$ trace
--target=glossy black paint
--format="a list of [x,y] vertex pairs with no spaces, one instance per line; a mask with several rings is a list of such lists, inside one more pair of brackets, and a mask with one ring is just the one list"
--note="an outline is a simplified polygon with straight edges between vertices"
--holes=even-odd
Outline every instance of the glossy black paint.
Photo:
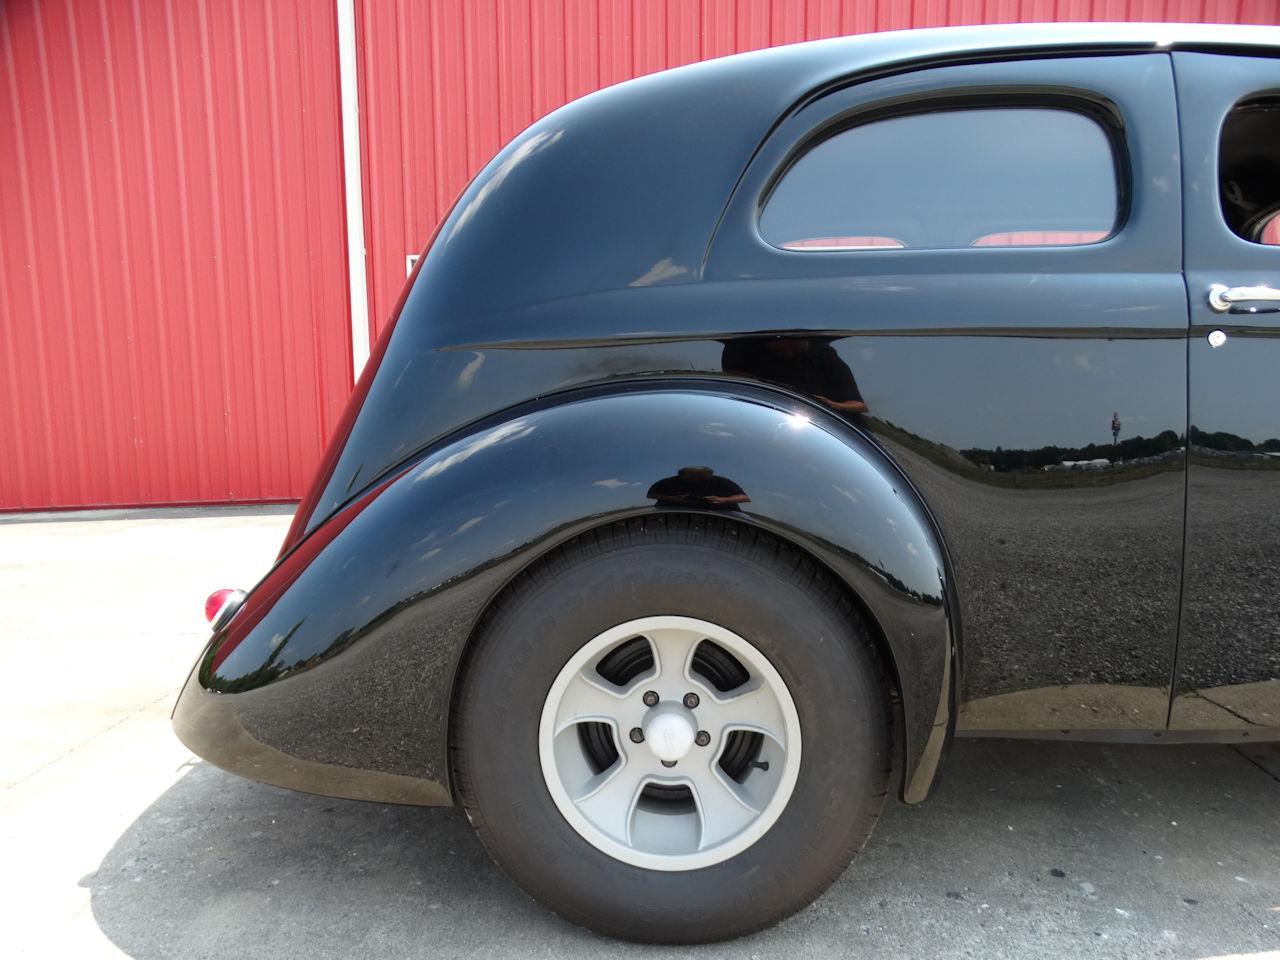
[[882,628],[900,671],[911,768],[931,751],[930,776],[950,717],[937,692],[946,689],[953,647],[945,602],[945,560],[934,531],[907,484],[874,446],[830,413],[743,384],[732,391],[691,381],[682,389],[635,386],[613,393],[591,393],[521,412],[439,449],[368,497],[345,509],[302,545],[303,563],[285,562],[250,597],[242,614],[209,646],[196,674],[200,686],[235,709],[235,720],[256,742],[305,761],[445,782],[445,724],[457,662],[476,621],[501,585],[547,550],[585,529],[622,518],[652,515],[663,492],[651,489],[684,468],[708,467],[746,492],[747,502],[716,505],[691,501],[683,509],[727,513],[801,544],[855,589]]
[[[1164,727],[1173,655],[1182,533],[1183,463],[1176,457],[1094,473],[991,470],[1016,451],[1065,450],[1049,462],[1089,458],[1065,452],[1096,443],[1109,458],[1112,412],[1125,410],[1131,429],[1172,454],[1185,424],[1184,344],[1186,309],[1182,278],[1175,100],[1168,56],[1150,54],[959,65],[904,74],[856,85],[809,104],[784,121],[744,175],[710,253],[709,278],[750,275],[758,288],[778,288],[780,297],[758,294],[756,312],[784,329],[797,302],[824,327],[860,334],[841,341],[842,352],[857,372],[871,411],[863,420],[923,491],[954,557],[964,634],[958,724],[966,729]],[[762,242],[753,230],[758,198],[791,156],[825,131],[890,105],[917,108],[1030,97],[1094,112],[1116,129],[1122,168],[1131,171],[1123,227],[1107,242],[1077,247],[783,253]]]
[[[1180,53],[1173,57],[1179,85],[1186,187],[1187,280],[1191,312],[1189,359],[1191,446],[1187,524],[1187,553],[1177,677],[1169,725],[1178,730],[1218,727],[1252,730],[1280,727],[1280,483],[1280,461],[1261,450],[1264,443],[1280,436],[1280,313],[1249,313],[1247,305],[1227,314],[1215,314],[1206,303],[1210,284],[1280,286],[1280,247],[1250,243],[1228,230],[1220,210],[1217,174],[1220,130],[1233,105],[1258,94],[1280,94],[1280,59]],[[1229,334],[1226,344],[1216,350],[1207,343],[1208,332],[1218,329]]]
[[[808,550],[845,582],[880,628],[902,692],[905,798],[916,801],[929,789],[948,731],[1165,731],[1175,667],[1187,484],[1187,293],[1183,275],[1181,171],[1172,49],[1229,50],[1280,44],[1280,30],[1037,27],[912,32],[783,48],[694,66],[610,88],[554,113],[512,142],[466,192],[421,261],[394,326],[380,344],[274,570],[208,648],[179,701],[174,718],[181,737],[206,758],[263,780],[350,797],[448,802],[447,721],[454,671],[472,630],[505,582],[556,544],[601,524],[663,510],[732,511],[737,521],[762,525]],[[1124,177],[1122,227],[1104,243],[1075,247],[787,252],[764,243],[755,227],[760,204],[787,161],[824,132],[869,112],[1042,98],[1096,116],[1111,129]],[[646,496],[656,482],[696,465],[733,482],[748,499],[730,505]],[[1210,626],[1197,648],[1183,644],[1182,677],[1223,643]],[[1105,470],[1041,469],[1097,456],[1117,462]]]

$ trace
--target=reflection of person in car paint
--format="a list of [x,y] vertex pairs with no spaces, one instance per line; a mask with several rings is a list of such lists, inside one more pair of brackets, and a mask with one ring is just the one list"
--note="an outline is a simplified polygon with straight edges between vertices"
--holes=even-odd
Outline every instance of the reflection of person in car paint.
[[814,398],[835,411],[849,414],[867,412],[868,408],[861,395],[851,370],[838,354],[829,338],[774,336],[736,338],[723,342],[722,365],[724,372],[780,384]]
[[719,510],[739,511],[739,504],[750,502],[749,498],[737,484],[725,477],[717,476],[709,466],[687,466],[679,469],[676,475],[664,478],[656,482],[650,487],[647,496],[656,501],[656,506],[674,507],[683,506],[708,506]]

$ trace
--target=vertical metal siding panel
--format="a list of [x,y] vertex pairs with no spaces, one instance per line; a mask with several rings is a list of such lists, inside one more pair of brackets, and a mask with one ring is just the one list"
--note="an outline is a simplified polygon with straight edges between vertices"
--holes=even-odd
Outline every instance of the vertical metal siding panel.
[[1016,15],[1016,19],[1025,22],[1039,22],[1052,21],[1054,17],[1055,4],[1054,0],[1022,0]]
[[[244,277],[243,295],[236,307],[249,322],[248,350],[243,363],[255,410],[266,406],[272,370],[277,369],[281,361],[280,351],[273,351],[273,365],[268,367],[267,354],[274,339],[271,318],[265,307],[268,293],[267,260],[264,255],[272,239],[253,215],[256,204],[269,194],[271,183],[268,170],[251,162],[251,149],[257,137],[270,138],[270,131],[262,129],[262,111],[250,103],[250,92],[267,88],[264,58],[246,56],[247,38],[266,34],[264,8],[234,0],[229,7],[228,54],[233,58],[233,88],[224,99],[231,114],[227,120],[234,125],[235,141],[234,164],[228,172],[234,176],[235,207],[227,211],[244,229],[244,242],[232,249],[232,275]],[[259,422],[257,477],[261,493],[287,488],[289,479],[287,434],[282,418],[270,417]]]
[[1128,18],[1130,0],[1094,0],[1091,10],[1091,18],[1101,21],[1120,21]]
[[1245,23],[1268,24],[1275,24],[1280,23],[1280,13],[1274,0],[1243,0],[1239,17],[1239,22]]
[[[177,178],[165,195],[175,198],[182,246],[183,329],[171,329],[171,348],[176,360],[183,365],[180,375],[192,386],[190,392],[193,408],[188,426],[195,438],[197,476],[186,478],[193,482],[197,499],[213,499],[225,485],[226,447],[221,411],[226,401],[221,381],[221,350],[216,328],[216,313],[211,317],[215,329],[200,331],[199,305],[213,303],[209,268],[212,260],[209,227],[210,211],[200,200],[208,195],[202,118],[204,107],[198,67],[201,57],[199,34],[184,4],[175,8],[171,0],[163,5],[164,58],[169,80],[167,110],[161,122],[170,125]],[[211,347],[202,358],[200,348],[202,331]]]
[[593,91],[603,85],[600,79],[599,25],[597,0],[564,0],[565,19],[566,67],[567,75],[566,100],[572,100]]
[[566,60],[565,9],[562,2],[544,2],[540,0],[523,0],[529,10],[530,35],[528,41],[531,54],[532,94],[530,121],[545,115],[566,101]]
[[1206,4],[1201,0],[1167,0],[1164,20],[1187,22],[1200,21],[1204,19],[1204,11]]
[[25,378],[42,375],[45,368],[41,292],[34,275],[34,229],[28,158],[28,125],[18,98],[17,72],[20,61],[26,62],[10,18],[0,17],[0,61],[5,89],[0,101],[0,169],[6,171],[8,188],[0,191],[0,307],[5,310],[0,329],[3,335],[9,400],[1,422],[11,456],[0,461],[0,495],[16,503],[31,503],[37,494],[37,462],[54,464],[46,481],[49,488],[61,486],[53,451],[50,430],[29,430],[27,424],[48,424],[51,420],[49,393],[29,390]]
[[[299,305],[294,296],[293,285],[285,269],[289,245],[286,210],[288,171],[282,168],[288,139],[278,120],[288,103],[287,94],[283,93],[279,74],[277,12],[271,5],[245,5],[240,8],[246,27],[265,39],[265,56],[244,55],[254,71],[245,84],[250,140],[247,146],[269,160],[255,166],[260,200],[255,197],[254,205],[271,211],[270,218],[256,217],[261,225],[258,248],[265,263],[260,275],[263,328],[258,333],[256,363],[261,363],[269,383],[281,384],[289,397],[298,389],[291,362],[295,352],[291,325],[279,322],[278,318],[298,316]],[[269,416],[267,437],[274,464],[290,464],[298,455],[296,427],[288,417]],[[291,472],[286,466],[284,479],[288,480]],[[271,475],[278,476],[278,465]]]
[[[303,457],[289,459],[288,491],[269,491],[270,498],[304,491],[344,408],[353,384],[349,288],[346,279],[346,221],[342,190],[342,139],[340,119],[341,90],[337,67],[336,6],[331,2],[317,2],[307,8],[293,7],[302,44],[299,66],[304,105],[317,100],[330,106],[329,111],[301,109],[305,137],[299,146],[310,157],[331,158],[331,163],[302,165],[306,175],[306,207],[305,236],[313,241],[300,247],[306,267],[307,320],[298,327],[306,333],[313,358],[311,368],[304,371],[315,404],[303,412],[297,428],[303,442]],[[329,202],[314,201],[328,196]]]
[[51,349],[44,354],[56,419],[45,428],[58,430],[63,419],[79,440],[63,473],[62,496],[87,497],[85,485],[89,479],[89,454],[96,451],[102,435],[86,414],[82,381],[74,372],[86,368],[81,358],[85,347],[70,325],[75,312],[69,279],[68,224],[66,216],[64,153],[59,143],[65,136],[55,121],[47,42],[50,26],[47,22],[48,8],[40,7],[31,12],[29,23],[33,75],[27,93],[27,119],[30,132],[28,168],[34,180],[38,177],[43,183],[33,183],[32,196],[35,244],[31,252],[33,263],[42,260],[47,272],[40,280],[49,282],[45,294],[48,346],[62,348],[56,353]]
[[842,13],[841,17],[842,33],[846,35],[858,34],[874,30],[877,18],[876,3],[872,0],[863,1],[859,0],[843,0],[842,5]]
[[702,58],[701,4],[685,0],[667,0],[666,15],[667,65],[673,67],[694,62]]
[[[69,55],[65,60],[66,92],[72,96],[75,108],[74,151],[68,151],[68,165],[75,172],[70,192],[72,221],[83,226],[73,239],[74,263],[81,266],[81,279],[76,285],[78,318],[92,318],[94,338],[91,369],[84,371],[95,395],[92,400],[101,427],[103,443],[100,453],[106,467],[98,481],[96,495],[115,502],[127,490],[141,490],[136,460],[129,455],[132,436],[129,419],[134,406],[129,388],[131,319],[109,292],[112,283],[104,275],[106,250],[101,227],[119,211],[104,210],[100,225],[99,206],[110,203],[110,179],[100,183],[91,176],[92,159],[107,152],[92,140],[91,123],[101,116],[103,108],[98,98],[104,84],[96,74],[102,61],[83,57],[80,36],[82,28],[75,6],[65,0],[61,11]],[[111,317],[122,317],[126,321],[120,335],[110,336],[106,326]],[[96,47],[91,36],[85,38],[89,49]],[[83,5],[77,5],[81,15],[88,9]]]
[[735,0],[702,0],[702,58],[707,59],[730,54],[737,51],[737,12]]
[[633,25],[631,33],[633,44],[633,62],[636,76],[660,71],[668,66],[667,45],[667,5],[659,0],[641,0],[633,7]]
[[501,0],[497,9],[497,42],[496,46],[499,80],[497,90],[498,142],[505,143],[526,127],[533,120],[532,103],[533,74],[532,69],[532,48],[527,41],[530,33],[529,10],[526,0]]
[[[107,28],[104,33],[106,53],[116,63],[114,99],[119,108],[117,167],[122,173],[122,272],[131,290],[129,307],[135,319],[139,408],[151,414],[146,430],[136,445],[156,472],[156,483],[146,494],[146,503],[177,500],[177,484],[183,475],[189,441],[181,413],[174,404],[163,400],[175,394],[172,365],[166,360],[166,323],[143,323],[142,317],[169,317],[161,238],[155,137],[152,126],[153,111],[148,103],[147,58],[141,19],[136,2],[126,9],[98,0],[99,17]],[[152,390],[161,398],[161,402],[150,402]]]
[[[211,19],[207,3],[198,0],[192,11],[191,29],[197,33],[200,51],[198,80],[202,113],[205,121],[200,171],[212,202],[201,210],[209,237],[208,255],[211,259],[210,269],[204,270],[215,307],[215,327],[220,345],[233,343],[231,315],[241,307],[231,284],[232,272],[243,265],[229,262],[233,248],[228,242],[229,219],[234,202],[234,190],[227,181],[228,153],[234,150],[234,141],[228,130],[227,90],[223,89],[215,72],[221,65],[221,37],[217,36],[217,22]],[[238,475],[232,468],[238,459],[238,441],[255,426],[246,417],[240,386],[240,364],[230,351],[219,347],[216,368],[223,397],[220,417],[225,463],[219,465],[220,493],[228,499],[254,499],[257,485],[247,470]]]
[[599,72],[598,87],[604,87],[620,82],[633,76],[631,50],[632,22],[631,0],[606,0],[599,4],[597,13],[599,24],[597,39],[599,50]]
[[[127,176],[121,128],[125,118],[119,101],[118,70],[104,0],[76,6],[84,34],[91,37],[90,48],[104,52],[98,64],[90,61],[86,68],[93,74],[87,90],[95,101],[89,112],[91,130],[95,132],[95,140],[89,154],[111,170],[110,196],[102,199],[105,210],[101,229],[103,275],[109,298],[107,313],[123,318],[124,340],[116,338],[117,354],[124,358],[115,375],[122,378],[127,374],[127,387],[113,412],[123,420],[128,447],[124,458],[133,470],[132,487],[140,501],[151,502],[162,496],[166,476],[171,471],[166,446],[171,435],[164,412],[143,404],[143,379],[147,364],[143,353],[144,345],[136,320],[138,314],[136,288],[130,279],[134,270],[143,268],[135,263],[130,238],[130,207],[126,199]],[[146,445],[150,437],[160,438],[160,442]]]
[[805,39],[814,40],[840,36],[842,32],[841,17],[841,0],[808,0],[806,12],[806,28]]
[[981,22],[982,0],[949,0],[947,7],[947,22],[953,25],[961,25],[977,23]]
[[[413,65],[422,61],[423,51],[413,45],[414,38],[424,35],[424,25],[429,27],[429,12],[419,4],[401,5],[401,14],[409,25],[404,29],[399,52],[399,62],[409,67],[397,72],[397,95],[400,101],[399,119],[401,136],[412,139],[413,149],[408,151],[405,167],[406,189],[415,200],[403,206],[403,240],[406,251],[417,253],[424,231],[429,231],[440,215],[435,156],[430,144],[434,118],[435,87],[432,71],[423,71],[421,76],[415,75]],[[398,265],[402,275],[406,268],[402,260]]]
[[0,295],[5,410],[0,416],[0,509],[298,498],[350,388],[336,41],[333,0],[218,0],[11,0],[0,7]]
[[[492,0],[470,0],[463,9],[463,58],[466,75],[467,109],[466,137],[467,143],[467,177],[472,176],[500,149],[497,70],[497,18]],[[511,50],[503,50],[503,60],[511,55]]]
[[[462,4],[453,0],[432,5],[431,29],[429,37],[435,89],[438,98],[434,147],[437,152],[437,168],[448,193],[454,185],[464,183],[469,177],[467,130],[467,99]],[[378,313],[378,324],[384,323],[403,279],[386,293]]]
[[776,45],[801,42],[806,39],[806,12],[805,4],[797,2],[787,3],[775,3],[771,3],[770,45]]
[[905,29],[910,27],[912,22],[912,3],[899,0],[879,0],[875,5],[877,9],[876,30],[885,30]]
[[[239,209],[234,212],[246,231],[242,257],[237,257],[233,274],[247,280],[243,307],[249,321],[249,337],[237,367],[247,373],[265,411],[274,404],[269,385],[280,382],[291,398],[302,392],[293,361],[297,353],[293,325],[279,323],[280,316],[306,316],[289,267],[290,241],[282,227],[292,212],[287,205],[285,184],[290,174],[283,167],[293,136],[279,121],[292,99],[281,69],[288,57],[276,49],[281,38],[292,32],[282,10],[274,6],[236,2],[234,7],[231,27],[239,33],[227,39],[237,74],[233,87],[224,92],[226,100],[235,97],[235,146],[241,166],[248,168],[238,191]],[[290,464],[303,455],[295,418],[273,411],[261,425],[258,479],[263,497],[290,484]],[[250,37],[265,37],[266,56],[252,56]],[[269,204],[273,217],[264,222],[252,213],[258,206]],[[270,162],[253,166],[250,158],[256,148]]]
[[920,28],[943,26],[948,25],[947,6],[946,0],[916,0],[912,5],[912,26]]
[[736,52],[745,52],[770,46],[771,10],[770,0],[738,0],[736,15]]
[[[148,401],[172,407],[179,429],[178,468],[169,479],[170,498],[175,499],[205,461],[205,431],[199,421],[203,416],[203,393],[193,382],[190,358],[191,333],[187,325],[192,306],[192,261],[187,227],[185,154],[181,151],[180,126],[174,122],[173,102],[176,79],[172,74],[167,11],[155,4],[144,8],[143,0],[133,0],[131,11],[138,37],[139,95],[147,136],[144,142],[148,182],[152,187],[150,228],[156,239],[152,250],[160,298],[156,361],[159,368],[169,371],[168,389]],[[205,493],[199,488],[192,493],[193,499],[200,499]]]
[[1091,4],[1090,0],[1058,0],[1055,10],[1055,19],[1062,21],[1086,21],[1090,19],[1090,10]]
[[1207,22],[1228,22],[1236,18],[1240,12],[1240,5],[1239,0],[1206,0],[1203,5],[1203,19]]

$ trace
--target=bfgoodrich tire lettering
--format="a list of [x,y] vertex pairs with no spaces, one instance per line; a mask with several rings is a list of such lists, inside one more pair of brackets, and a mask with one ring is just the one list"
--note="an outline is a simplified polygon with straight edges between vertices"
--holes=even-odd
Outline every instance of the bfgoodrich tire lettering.
[[[515,581],[487,614],[464,663],[453,721],[452,761],[459,798],[490,854],[525,890],[569,919],[611,935],[651,942],[697,942],[729,938],[771,925],[804,906],[829,886],[864,844],[883,804],[889,774],[889,721],[883,672],[865,625],[843,592],[820,568],[794,549],[741,523],[712,518],[670,515],[628,521],[586,535],[550,555]],[[539,759],[539,725],[548,692],[565,666],[587,642],[624,622],[662,616],[686,617],[717,624],[741,637],[768,659],[793,697],[804,742],[798,772],[786,806],[763,835],[743,851],[709,866],[686,870],[648,870],[605,854],[572,827],[552,797]]]

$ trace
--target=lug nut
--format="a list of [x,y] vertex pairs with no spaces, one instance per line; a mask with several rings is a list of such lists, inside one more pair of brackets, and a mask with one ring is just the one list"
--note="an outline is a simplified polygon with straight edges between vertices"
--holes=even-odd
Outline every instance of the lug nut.
[[648,691],[643,694],[642,700],[645,705],[651,707],[656,705],[659,701],[659,695],[653,691]]
[[698,706],[700,702],[699,696],[695,693],[690,692],[684,695],[683,699],[683,703],[685,707],[692,710]]
[[703,747],[707,746],[710,742],[710,736],[708,732],[700,730],[696,733],[695,742],[698,746]]
[[676,761],[669,761],[663,760],[661,762],[664,767],[670,768],[676,766]]
[[637,744],[644,742],[644,735],[643,731],[639,726],[631,729],[629,736],[630,741]]

